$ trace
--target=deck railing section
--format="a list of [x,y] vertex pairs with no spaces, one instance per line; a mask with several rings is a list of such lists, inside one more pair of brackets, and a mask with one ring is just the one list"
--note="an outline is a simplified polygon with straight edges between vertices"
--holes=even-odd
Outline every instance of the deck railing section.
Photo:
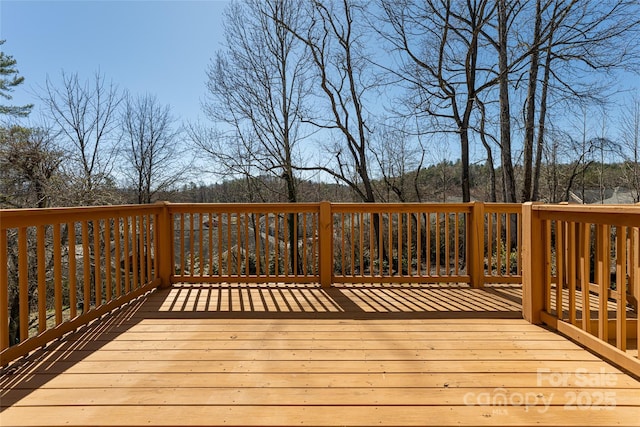
[[524,223],[526,229],[524,282],[524,313],[526,318],[535,323],[545,323],[640,376],[640,362],[638,358],[637,339],[640,334],[640,325],[638,321],[638,302],[640,298],[640,206],[590,207],[540,205],[526,204]]
[[484,212],[484,256],[485,264],[484,269],[485,273],[483,279],[485,283],[521,283],[522,212],[522,204],[489,203],[481,205]]
[[182,204],[160,203],[152,205],[14,210],[0,210],[0,366],[98,317],[159,285],[168,286],[172,283],[215,283],[234,282],[319,283],[326,287],[336,283],[469,283],[475,287],[488,283],[518,282],[520,278],[520,205],[480,204],[336,204],[323,202],[294,204]]
[[204,283],[241,282],[320,283],[326,286],[335,283],[471,283],[478,287],[485,283],[518,283],[520,279],[520,204],[408,204],[334,203],[323,202],[303,204],[167,204],[171,226],[171,240],[175,266],[170,282]]
[[398,282],[411,283],[446,282],[470,283],[467,266],[469,257],[467,228],[472,210],[471,204],[335,204],[331,205],[334,267],[332,282],[341,283],[357,282],[380,283]]
[[2,210],[0,223],[0,366],[102,315],[161,283],[158,277],[157,240],[159,207],[118,207],[64,208],[33,210]]
[[242,282],[318,283],[319,279],[319,242],[321,237],[319,230],[319,204],[314,204],[169,204],[175,270],[170,281],[191,283]]

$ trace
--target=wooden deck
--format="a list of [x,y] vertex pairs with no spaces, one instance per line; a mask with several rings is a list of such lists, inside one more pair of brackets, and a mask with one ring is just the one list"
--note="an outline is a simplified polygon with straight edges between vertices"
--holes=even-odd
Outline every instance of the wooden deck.
[[520,319],[520,287],[511,285],[491,286],[482,291],[456,285],[363,287],[347,286],[327,290],[312,286],[241,285],[231,286],[186,285],[155,291],[32,355],[29,359],[4,371],[1,380],[0,425],[424,425],[627,425],[640,426],[640,382],[557,334]]

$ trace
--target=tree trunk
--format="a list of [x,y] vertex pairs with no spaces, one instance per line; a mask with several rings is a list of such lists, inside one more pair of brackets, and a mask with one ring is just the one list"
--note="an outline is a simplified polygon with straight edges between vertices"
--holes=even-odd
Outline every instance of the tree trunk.
[[536,0],[536,11],[530,63],[527,98],[525,104],[525,138],[523,146],[523,183],[521,201],[524,202],[531,200],[532,196],[532,180],[533,158],[534,130],[537,85],[539,66],[539,53],[541,18],[541,9],[540,0]]
[[500,116],[500,139],[503,180],[504,201],[510,203],[516,203],[516,193],[515,180],[512,161],[511,147],[509,91],[509,76],[507,52],[507,37],[508,27],[506,9],[506,0],[498,0],[499,48],[499,94]]
[[487,139],[487,135],[485,131],[486,118],[485,109],[484,103],[478,100],[477,104],[479,108],[481,114],[480,131],[480,138],[483,145],[487,153],[487,166],[489,170],[489,187],[489,202],[497,202],[496,176],[495,167],[493,159],[492,149]]
[[549,38],[549,42],[546,51],[546,55],[542,85],[542,90],[540,96],[540,105],[538,129],[536,148],[536,154],[533,184],[532,200],[538,200],[539,198],[540,171],[542,163],[542,155],[545,145],[544,141],[546,126],[546,114],[547,106],[548,86],[550,78],[551,62],[552,57],[551,53],[551,49],[553,41],[553,25]]
[[468,129],[462,129],[460,134],[461,148],[461,159],[462,167],[461,176],[462,198],[464,203],[470,202],[470,184],[469,161],[469,150]]

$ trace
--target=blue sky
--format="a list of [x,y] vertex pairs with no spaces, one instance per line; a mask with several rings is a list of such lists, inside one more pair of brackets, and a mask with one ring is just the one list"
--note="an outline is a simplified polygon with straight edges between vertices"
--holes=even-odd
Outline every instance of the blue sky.
[[2,48],[5,53],[14,57],[21,75],[25,77],[25,82],[12,93],[14,106],[33,102],[38,109],[36,93],[45,85],[47,74],[54,84],[59,84],[62,70],[68,73],[78,73],[81,80],[90,79],[97,70],[120,87],[134,94],[154,93],[161,103],[171,105],[174,115],[180,120],[194,120],[201,114],[200,103],[205,94],[206,67],[223,42],[222,14],[228,2],[211,0],[159,1],[60,1],[0,0],[0,39],[6,40]]

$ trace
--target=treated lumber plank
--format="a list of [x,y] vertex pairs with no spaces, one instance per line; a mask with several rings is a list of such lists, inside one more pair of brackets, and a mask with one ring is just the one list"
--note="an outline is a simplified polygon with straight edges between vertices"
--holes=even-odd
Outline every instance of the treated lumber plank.
[[[556,339],[557,335],[532,324],[505,324],[488,322],[485,318],[484,322],[440,322],[425,321],[421,323],[408,323],[401,321],[386,323],[375,323],[367,321],[365,325],[354,323],[338,322],[334,323],[312,322],[294,324],[278,322],[277,332],[329,332],[333,333],[348,332],[449,332],[453,330],[460,331],[497,333],[502,332],[544,332],[551,339]],[[109,332],[117,333],[130,332],[188,332],[192,331],[203,332],[214,332],[223,330],[253,332],[269,332],[277,329],[271,324],[265,324],[265,322],[244,322],[240,323],[226,320],[176,323],[167,321],[154,323],[147,321],[130,325],[114,326],[109,328]]]
[[265,350],[261,352],[253,352],[209,349],[201,351],[165,350],[152,351],[147,350],[113,351],[104,351],[84,350],[78,347],[70,354],[63,349],[51,351],[51,358],[63,358],[67,360],[290,360],[294,361],[303,360],[331,360],[336,362],[346,360],[503,360],[543,361],[554,360],[600,360],[599,358],[581,349],[558,350],[512,350],[500,353],[494,350],[479,349],[475,350],[421,351],[396,349],[376,350],[357,350],[347,349],[339,351],[311,350]]
[[611,401],[606,403],[601,398],[602,388],[535,388],[511,387],[507,389],[499,388],[426,388],[406,387],[389,389],[372,387],[362,388],[302,388],[290,387],[274,389],[264,388],[233,388],[205,387],[173,388],[136,388],[134,393],[124,388],[58,389],[39,389],[24,398],[16,391],[3,396],[3,402],[15,402],[14,407],[66,406],[159,405],[169,401],[174,406],[209,405],[239,405],[248,403],[252,405],[372,405],[441,406],[445,405],[458,406],[467,403],[477,403],[488,397],[490,403],[499,393],[514,401],[522,396],[526,396],[539,405],[567,406],[576,405],[576,395],[586,395],[592,397],[591,402],[600,401],[597,406],[614,405],[618,407],[623,406],[638,405],[640,399],[637,388],[618,388],[612,394]]
[[48,373],[74,373],[78,374],[99,372],[104,373],[128,373],[189,372],[218,373],[233,372],[246,373],[255,372],[288,373],[381,373],[392,372],[401,373],[456,372],[474,373],[481,372],[536,373],[540,371],[576,373],[583,371],[587,373],[621,373],[620,370],[599,360],[578,360],[574,361],[560,360],[532,361],[496,360],[434,360],[430,361],[416,360],[401,360],[379,361],[372,360],[342,361],[338,364],[330,360],[288,361],[268,360],[250,361],[170,360],[163,361],[151,360],[103,360],[57,361],[52,364],[45,360],[25,369],[24,375],[37,370],[44,370]]
[[[370,331],[357,333],[353,332],[339,333],[335,332],[326,331],[313,333],[313,339],[319,341],[345,340],[350,341],[358,340],[358,335],[361,340],[382,341],[387,340],[394,341],[400,335],[412,340],[455,341],[477,340],[481,338],[488,342],[495,341],[511,341],[528,340],[562,342],[548,333],[539,331],[523,332],[498,332],[488,335],[472,331],[452,331],[446,332],[442,331],[426,332],[414,331],[389,333]],[[170,333],[166,334],[159,333],[129,333],[125,335],[104,333],[99,335],[77,336],[70,336],[66,342],[94,342],[122,340],[141,341],[155,341],[159,340],[168,341],[174,340],[176,341],[194,339],[213,341],[240,339],[299,340],[310,338],[310,333],[302,331],[296,332],[277,331],[258,333],[227,330],[227,331]],[[455,340],[450,339],[455,333]]]
[[[133,328],[152,328],[161,326],[174,327],[180,326],[210,328],[238,328],[262,330],[270,330],[276,328],[286,330],[298,330],[302,328],[310,330],[342,330],[346,329],[365,330],[376,328],[395,330],[413,329],[426,330],[448,327],[463,328],[476,328],[480,330],[486,330],[492,327],[498,330],[543,330],[554,334],[548,330],[519,319],[494,317],[490,319],[473,317],[455,318],[438,317],[430,318],[415,317],[413,321],[404,317],[366,317],[356,320],[334,317],[311,316],[307,318],[292,318],[272,316],[265,313],[263,317],[249,318],[236,317],[196,316],[154,317],[142,318],[135,317],[140,313],[136,313],[130,318],[122,319],[112,328],[120,328],[126,330]],[[176,322],[176,318],[180,318],[180,322]],[[378,319],[386,318],[385,322]]]
[[15,407],[3,412],[3,425],[50,425],[53,419],[57,425],[85,425],[98,419],[102,425],[262,425],[334,425],[338,423],[342,425],[417,425],[421,426],[466,425],[491,426],[498,424],[508,426],[558,425],[569,426],[609,426],[614,425],[637,426],[640,410],[636,407],[617,407],[614,411],[606,409],[583,411],[568,411],[563,407],[536,408],[540,411],[524,406],[495,407],[473,406],[381,406],[377,405],[357,406],[235,406],[193,405],[188,407],[188,417],[181,406],[164,405],[160,406],[76,406],[72,412],[66,407],[48,407],[41,411],[26,407]]
[[392,347],[396,347],[400,349],[425,351],[486,349],[487,350],[513,350],[518,349],[541,350],[565,350],[580,349],[577,345],[567,341],[521,340],[494,340],[490,341],[476,340],[457,341],[420,339],[412,340],[395,340],[391,339],[382,341],[371,339],[316,340],[312,339],[256,339],[234,338],[226,340],[220,339],[215,340],[197,335],[191,339],[186,337],[179,340],[163,339],[159,337],[155,339],[116,338],[110,341],[98,342],[85,342],[86,349],[94,348],[109,351],[146,350],[165,350],[169,349],[198,350],[221,349],[258,351],[267,350],[294,350],[298,349],[313,350],[342,350],[346,348],[354,350],[383,350]]
[[[146,373],[124,373],[108,374],[104,373],[86,374],[33,374],[33,383],[42,384],[40,388],[84,388],[89,384],[93,387],[129,387],[134,389],[138,387],[231,387],[238,388],[267,387],[274,388],[295,386],[308,388],[321,387],[350,387],[354,388],[371,387],[381,387],[390,388],[407,386],[418,387],[442,387],[461,388],[478,387],[482,388],[513,387],[535,387],[549,383],[553,385],[551,377],[540,378],[538,373],[521,373],[515,376],[511,373],[493,373],[481,372],[470,375],[466,373],[343,373],[337,375],[333,373],[213,373],[157,373],[153,375]],[[606,375],[611,380],[609,388],[640,388],[637,381],[626,375],[611,373]],[[585,384],[581,378],[572,374],[567,374],[560,384],[567,387],[577,387]],[[595,377],[595,381],[600,381],[600,377]]]

